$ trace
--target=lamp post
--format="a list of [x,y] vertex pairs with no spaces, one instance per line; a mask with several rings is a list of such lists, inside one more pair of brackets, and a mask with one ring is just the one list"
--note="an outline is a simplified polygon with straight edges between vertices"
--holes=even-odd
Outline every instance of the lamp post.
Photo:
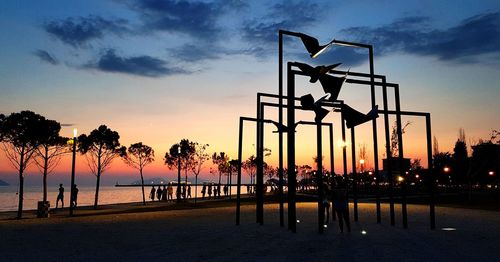
[[180,187],[181,179],[181,146],[179,143],[178,150],[178,179],[176,196],[177,198],[177,203],[179,203],[181,202],[180,198],[181,192],[181,185]]
[[73,129],[73,139],[72,158],[72,169],[71,178],[70,197],[70,204],[69,215],[72,216],[73,216],[74,207],[73,202],[73,194],[75,183],[75,166],[76,154],[77,134],[77,128]]

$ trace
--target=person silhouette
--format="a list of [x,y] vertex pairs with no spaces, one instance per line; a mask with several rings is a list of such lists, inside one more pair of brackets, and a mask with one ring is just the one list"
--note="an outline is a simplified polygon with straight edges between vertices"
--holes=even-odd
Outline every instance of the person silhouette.
[[161,199],[163,201],[167,201],[167,189],[165,185],[163,185],[163,187]]
[[347,190],[347,186],[346,182],[341,179],[343,178],[339,178],[337,182],[337,186],[335,189],[333,203],[334,201],[334,206],[339,222],[339,227],[341,232],[343,232],[343,223],[345,220],[345,222],[348,232],[351,232],[349,217],[348,202]]
[[201,192],[202,194],[202,199],[206,198],[205,197],[206,191],[206,185],[203,185]]
[[150,197],[151,201],[154,201],[155,197],[155,193],[156,191],[155,186],[153,186],[150,192]]
[[188,185],[187,192],[187,196],[188,198],[192,198],[191,193],[191,187],[192,186]]
[[59,192],[57,196],[56,205],[56,210],[58,207],[59,200],[61,201],[61,205],[63,209],[64,207],[64,189],[63,184],[59,184]]
[[77,200],[79,189],[78,189],[76,184],[74,185],[73,186],[73,187],[71,191],[70,201],[70,205],[74,208],[78,207],[77,206]]
[[168,191],[168,197],[167,199],[173,200],[173,188],[171,184],[169,184],[167,189]]
[[160,201],[162,196],[162,191],[161,186],[158,186],[158,190],[157,188],[156,193],[158,201]]
[[209,185],[208,188],[208,199],[211,199],[212,191],[212,185]]

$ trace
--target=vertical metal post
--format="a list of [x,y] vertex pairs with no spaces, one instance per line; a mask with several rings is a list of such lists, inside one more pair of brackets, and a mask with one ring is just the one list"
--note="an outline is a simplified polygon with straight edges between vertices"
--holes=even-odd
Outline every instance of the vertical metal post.
[[180,153],[181,153],[180,145],[179,143],[178,152],[178,184],[177,182],[176,202],[179,203],[181,202],[181,188],[180,184],[181,180],[181,157]]
[[257,100],[257,133],[256,150],[257,161],[256,184],[256,219],[259,224],[263,225],[263,153],[262,148],[260,148],[262,137],[261,129],[261,125],[263,125],[262,120],[263,118],[261,112],[261,102],[260,95],[258,95]]
[[428,170],[428,174],[430,181],[429,185],[430,197],[430,201],[429,205],[430,209],[430,225],[431,229],[435,229],[435,179],[433,173],[433,163],[432,154],[431,121],[430,114],[426,114],[426,127],[427,149]]
[[292,232],[296,232],[296,183],[295,160],[295,123],[295,111],[294,107],[295,103],[294,97],[295,93],[295,86],[294,75],[291,71],[291,63],[287,63],[287,151],[288,179],[288,227]]
[[[380,223],[381,210],[380,209],[380,199],[378,187],[379,173],[378,149],[377,123],[376,117],[372,121],[373,136],[374,156],[374,174],[377,179],[376,184],[377,190],[376,188],[377,200],[377,223]],[[376,105],[375,89],[374,80],[374,69],[373,46],[369,45],[368,47],[369,51],[370,74],[371,90],[371,103],[373,109]]]
[[[280,226],[283,227],[284,225],[284,195],[283,188],[284,184],[283,173],[283,132],[279,132],[278,135],[279,142],[278,155],[278,162],[279,168],[278,166],[279,188],[279,200]],[[279,105],[278,120],[279,124],[283,125],[283,35],[281,30],[279,30],[279,62],[278,60],[279,72]]]
[[330,122],[329,127],[329,140],[330,158],[330,173],[332,177],[334,173],[334,143],[333,138],[334,140],[333,131],[333,126]]
[[72,216],[74,211],[73,198],[74,193],[73,192],[75,185],[75,170],[76,150],[77,138],[75,135],[73,139],[72,158],[72,167],[70,191],[70,204],[69,215]]
[[[402,130],[401,115],[400,105],[399,86],[395,87],[396,107],[397,128],[398,140],[398,146],[399,152],[398,150],[399,160],[399,167],[400,175],[404,177],[405,172],[404,161]],[[408,228],[407,217],[406,189],[406,178],[401,183],[402,208],[403,228]]]
[[318,193],[318,233],[322,234],[324,230],[324,219],[323,196],[323,177],[322,168],[323,170],[322,163],[322,127],[321,120],[316,121],[317,137],[317,167],[316,178]]
[[237,184],[237,195],[236,216],[236,225],[240,225],[240,215],[241,195],[241,178],[242,158],[242,149],[243,129],[243,120],[240,116],[239,126],[239,130],[238,149],[238,163]]
[[229,191],[229,199],[231,199],[232,191],[232,169],[233,167],[231,162],[229,162],[229,189],[228,187]]
[[354,210],[353,208],[354,214],[354,221],[358,222],[358,191],[357,184],[356,163],[356,156],[355,135],[355,127],[351,127],[351,139],[352,159],[352,166],[353,186],[353,202]]
[[[389,181],[389,195],[390,217],[390,222],[393,227],[395,225],[395,221],[394,198],[393,187],[394,181],[392,171],[392,154],[390,146],[391,145],[389,129],[389,117],[388,112],[387,89],[385,77],[382,79],[383,85],[383,96],[384,116],[384,120],[386,148],[386,167],[387,177]],[[379,179],[377,177],[377,182]]]
[[[329,133],[330,139],[329,143],[330,151],[330,177],[333,178],[334,173],[335,175],[334,166],[334,143],[333,128],[333,124],[331,123],[329,123]],[[336,221],[336,215],[334,211],[333,212],[334,208],[332,205],[332,221]],[[331,181],[329,181],[330,188],[332,186]]]

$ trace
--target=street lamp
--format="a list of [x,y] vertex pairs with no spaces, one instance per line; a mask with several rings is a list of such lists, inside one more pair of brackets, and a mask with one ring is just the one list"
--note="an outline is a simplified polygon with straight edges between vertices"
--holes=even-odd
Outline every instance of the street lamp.
[[177,190],[176,195],[177,199],[177,203],[180,203],[181,187],[180,188],[181,178],[181,146],[179,143],[177,154],[178,152],[178,177]]
[[450,171],[450,168],[448,167],[444,167],[443,170],[446,174],[447,173]]
[[77,134],[78,132],[76,128],[74,128],[73,131],[73,139],[72,158],[72,169],[71,178],[70,197],[70,204],[69,215],[71,216],[73,215],[74,207],[73,203],[74,193],[73,193],[75,185],[75,166],[76,154]]

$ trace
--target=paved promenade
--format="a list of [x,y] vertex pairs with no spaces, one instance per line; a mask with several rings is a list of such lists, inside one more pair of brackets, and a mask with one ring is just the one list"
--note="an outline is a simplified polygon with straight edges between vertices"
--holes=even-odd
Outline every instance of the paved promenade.
[[[375,204],[360,204],[360,221],[352,224],[352,233],[340,233],[336,224],[331,222],[323,235],[317,234],[316,203],[298,203],[297,216],[301,221],[295,234],[279,226],[277,204],[265,205],[265,224],[261,226],[255,223],[255,206],[242,206],[242,222],[240,226],[234,226],[234,207],[221,207],[164,211],[144,210],[140,212],[111,212],[107,209],[100,210],[101,214],[91,214],[70,218],[63,215],[45,219],[0,220],[0,253],[3,261],[232,261],[438,261],[500,261],[500,212],[437,207],[437,229],[433,231],[429,229],[428,207],[409,204],[409,229],[402,229],[399,213],[396,227],[390,226],[388,219],[388,205],[383,205],[383,224],[375,224]],[[440,228],[454,228],[456,231],[445,231]]]

